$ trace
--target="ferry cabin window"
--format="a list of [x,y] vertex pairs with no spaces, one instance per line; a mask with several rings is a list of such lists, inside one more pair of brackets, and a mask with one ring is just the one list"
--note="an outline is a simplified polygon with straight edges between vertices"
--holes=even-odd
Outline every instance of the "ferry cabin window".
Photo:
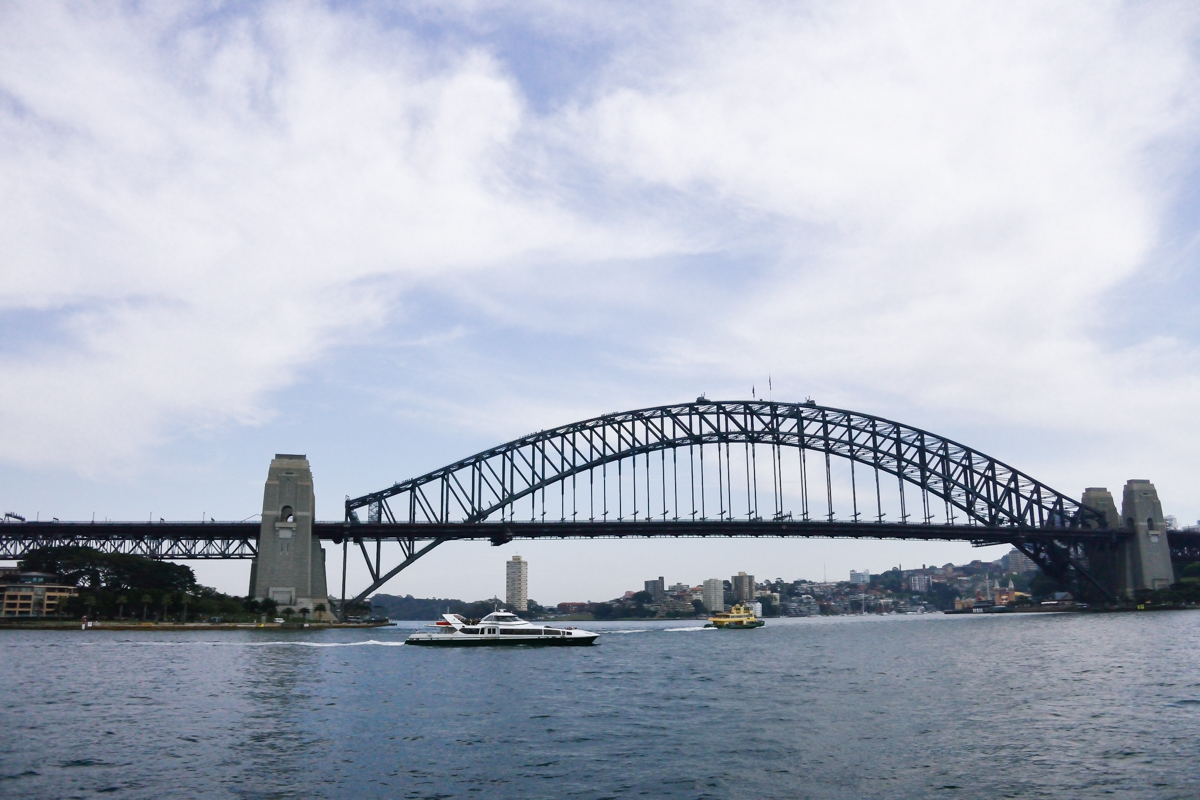
[[462,632],[465,634],[479,634],[479,628],[462,628]]

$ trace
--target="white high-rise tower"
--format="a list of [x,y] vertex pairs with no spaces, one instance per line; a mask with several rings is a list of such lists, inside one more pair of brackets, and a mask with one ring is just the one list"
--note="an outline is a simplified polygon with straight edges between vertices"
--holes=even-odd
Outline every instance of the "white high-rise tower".
[[528,601],[528,562],[523,561],[520,555],[514,555],[511,561],[506,563],[506,603],[511,607],[520,611],[527,611]]

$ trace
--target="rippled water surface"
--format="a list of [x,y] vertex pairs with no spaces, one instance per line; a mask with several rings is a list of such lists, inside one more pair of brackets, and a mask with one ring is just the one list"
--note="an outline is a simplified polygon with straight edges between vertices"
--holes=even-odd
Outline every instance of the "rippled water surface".
[[1189,798],[1200,796],[1200,612],[1154,614],[874,617],[771,621],[759,631],[719,632],[680,622],[588,626],[608,633],[595,648],[426,649],[400,646],[409,628],[281,633],[2,632],[0,796],[16,798],[114,797],[355,798],[382,797],[926,798],[930,797]]

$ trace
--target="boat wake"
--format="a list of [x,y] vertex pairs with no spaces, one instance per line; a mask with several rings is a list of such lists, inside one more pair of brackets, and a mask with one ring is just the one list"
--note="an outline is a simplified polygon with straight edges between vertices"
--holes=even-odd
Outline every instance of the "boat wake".
[[374,640],[366,640],[351,642],[323,642],[289,641],[239,642],[196,641],[190,642],[139,642],[138,646],[199,646],[222,647],[261,647],[280,646],[326,648],[366,646],[375,646],[394,647],[404,645],[403,641],[393,642]]
[[675,632],[689,632],[693,631],[716,630],[715,628],[704,626],[692,626],[690,627],[664,628],[664,631]]

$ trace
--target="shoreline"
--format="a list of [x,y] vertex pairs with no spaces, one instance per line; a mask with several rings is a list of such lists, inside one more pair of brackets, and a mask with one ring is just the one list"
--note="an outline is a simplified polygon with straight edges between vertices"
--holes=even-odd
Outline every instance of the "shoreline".
[[0,622],[0,631],[13,630],[116,631],[176,632],[189,631],[283,630],[324,629],[364,629],[390,626],[392,622],[350,623],[312,622],[258,623],[136,623],[113,621],[95,621],[85,628],[81,620],[69,621],[40,621]]

